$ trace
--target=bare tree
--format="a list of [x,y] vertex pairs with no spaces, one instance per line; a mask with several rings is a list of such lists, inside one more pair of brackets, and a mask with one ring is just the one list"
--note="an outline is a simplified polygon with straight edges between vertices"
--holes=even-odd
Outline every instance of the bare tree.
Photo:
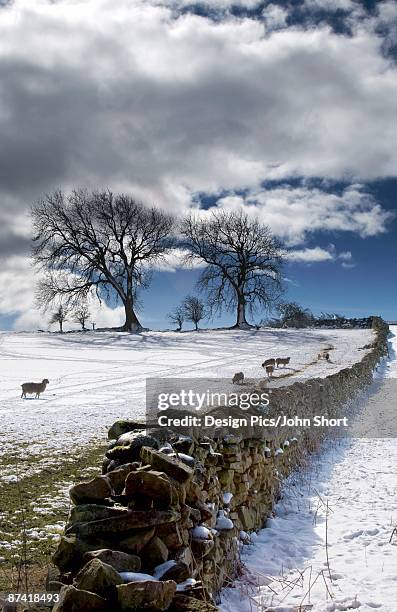
[[77,305],[73,313],[73,320],[81,325],[83,331],[87,330],[85,324],[90,320],[91,314],[87,302],[84,301]]
[[54,311],[52,315],[50,320],[50,324],[52,324],[59,323],[60,333],[63,333],[63,324],[66,320],[67,322],[68,315],[68,311],[65,307],[64,305],[60,304],[56,311]]
[[277,305],[277,310],[280,316],[279,327],[291,327],[300,328],[307,327],[314,324],[315,319],[310,310],[301,306],[295,302],[282,302]]
[[246,317],[247,308],[253,312],[257,306],[269,307],[281,292],[281,269],[283,256],[281,246],[271,233],[270,229],[255,219],[250,219],[244,211],[228,212],[217,210],[205,218],[191,216],[183,220],[181,230],[185,240],[184,247],[188,250],[187,260],[191,262],[198,261],[208,264],[199,278],[199,287],[207,293],[210,311],[219,311],[224,307],[228,310],[236,310],[236,327],[243,328],[249,326]]
[[204,303],[198,298],[194,296],[187,296],[183,302],[183,311],[187,320],[191,321],[195,326],[195,330],[198,331],[198,323],[206,317],[205,307]]
[[171,234],[174,222],[172,217],[154,207],[148,208],[128,195],[114,195],[108,191],[90,193],[84,190],[77,190],[66,196],[58,190],[36,204],[32,209],[34,231],[33,246],[33,257],[35,265],[46,273],[38,286],[37,295],[38,304],[45,309],[59,297],[74,306],[78,301],[86,299],[89,292],[94,288],[99,299],[114,296],[123,304],[125,311],[125,322],[122,329],[126,331],[138,331],[142,329],[135,311],[137,290],[148,285],[151,265],[162,257],[172,244]]
[[177,330],[175,331],[181,331],[182,329],[183,324],[185,320],[185,312],[183,306],[177,306],[168,316],[168,318],[172,324],[177,325]]

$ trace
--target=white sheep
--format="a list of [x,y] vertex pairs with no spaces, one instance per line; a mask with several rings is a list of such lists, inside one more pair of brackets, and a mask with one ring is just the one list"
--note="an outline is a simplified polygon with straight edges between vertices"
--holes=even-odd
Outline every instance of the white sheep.
[[26,394],[35,394],[35,398],[39,398],[41,393],[45,391],[46,387],[49,383],[49,379],[43,379],[41,383],[36,383],[30,382],[21,384],[22,390],[21,398],[26,398]]

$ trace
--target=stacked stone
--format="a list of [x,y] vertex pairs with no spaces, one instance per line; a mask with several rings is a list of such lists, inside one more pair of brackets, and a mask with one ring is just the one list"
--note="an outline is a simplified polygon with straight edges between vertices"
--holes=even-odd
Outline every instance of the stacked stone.
[[144,425],[117,422],[110,431],[111,436],[118,435],[118,439],[110,445],[104,465],[104,474],[70,488],[70,497],[73,504],[66,529],[54,558],[60,573],[46,585],[51,590],[62,587],[60,601],[54,609],[58,612],[69,610],[75,605],[88,610],[213,610],[213,597],[227,581],[233,580],[239,571],[240,532],[261,528],[272,507],[272,501],[279,482],[275,465],[282,466],[285,458],[265,457],[263,440],[244,440],[236,435],[217,440],[181,438],[163,447],[156,438],[137,428]]

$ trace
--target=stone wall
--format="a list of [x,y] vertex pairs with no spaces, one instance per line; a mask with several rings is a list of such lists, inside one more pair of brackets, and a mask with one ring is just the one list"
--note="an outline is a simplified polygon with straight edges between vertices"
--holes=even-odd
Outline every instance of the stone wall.
[[[47,586],[49,590],[61,590],[60,602],[53,609],[58,612],[78,610],[92,611],[155,610],[185,611],[216,610],[215,602],[220,589],[239,574],[239,548],[250,540],[249,532],[263,527],[278,496],[282,478],[304,461],[309,453],[318,448],[325,430],[297,432],[292,428],[280,437],[258,428],[246,435],[217,431],[210,439],[195,431],[192,436],[171,436],[161,442],[155,431],[145,430],[142,423],[119,421],[109,431],[110,443],[103,466],[103,473],[89,482],[77,484],[70,491],[72,507],[66,529],[54,558],[58,571],[50,571]],[[292,416],[298,412],[308,416],[320,413],[332,417],[340,416],[351,399],[372,381],[373,371],[382,356],[387,354],[388,326],[379,319],[374,319],[376,338],[360,362],[324,379],[313,379],[272,390],[270,412]]]

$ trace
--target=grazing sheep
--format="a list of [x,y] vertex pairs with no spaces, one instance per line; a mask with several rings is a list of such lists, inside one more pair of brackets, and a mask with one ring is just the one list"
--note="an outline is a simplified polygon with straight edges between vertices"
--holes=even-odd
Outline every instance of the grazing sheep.
[[265,367],[268,378],[272,378],[273,373],[275,368],[274,365],[269,365]]
[[262,367],[265,368],[268,366],[274,366],[275,368],[276,362],[277,361],[273,358],[265,360],[262,364]]
[[318,359],[324,359],[328,361],[330,360],[330,356],[328,352],[326,351],[322,351],[322,352],[318,354]]
[[33,383],[31,382],[22,384],[21,387],[22,387],[22,391],[21,398],[25,397],[26,399],[26,394],[35,394],[36,398],[39,398],[41,393],[45,391],[46,387],[49,383],[49,379],[43,379],[41,383]]
[[276,365],[278,369],[279,365],[283,365],[283,367],[284,367],[290,363],[290,357],[286,357],[288,358],[276,358]]
[[242,384],[244,380],[244,373],[242,372],[237,372],[239,373],[235,373],[232,380],[233,384]]

